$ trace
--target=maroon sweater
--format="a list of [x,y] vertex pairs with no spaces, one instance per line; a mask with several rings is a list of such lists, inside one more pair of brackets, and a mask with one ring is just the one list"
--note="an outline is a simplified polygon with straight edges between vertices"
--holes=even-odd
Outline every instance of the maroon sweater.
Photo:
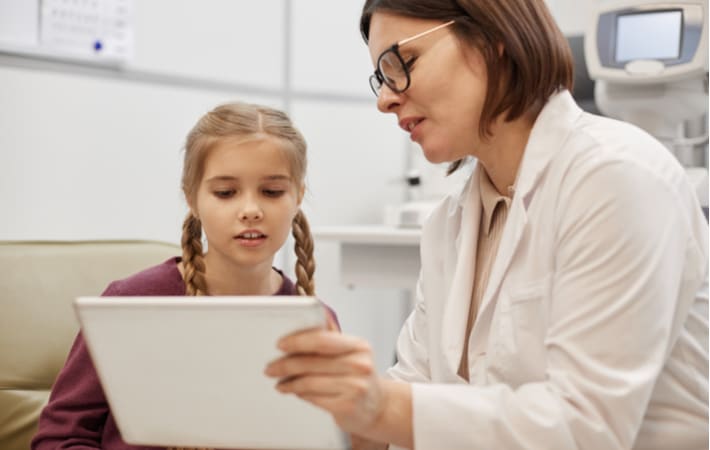
[[[140,450],[155,449],[159,447],[142,447],[130,445],[123,441],[110,410],[102,388],[81,333],[79,333],[69,353],[66,363],[56,378],[48,403],[40,415],[38,431],[31,443],[31,450],[50,450],[67,449],[78,450],[95,449],[118,450]],[[181,258],[172,258],[159,265],[147,269],[122,280],[112,282],[104,292],[103,296],[185,296],[185,285],[176,265]],[[296,286],[282,273],[283,283],[280,288],[274,295],[297,295]],[[331,316],[338,322],[334,312],[326,306]]]

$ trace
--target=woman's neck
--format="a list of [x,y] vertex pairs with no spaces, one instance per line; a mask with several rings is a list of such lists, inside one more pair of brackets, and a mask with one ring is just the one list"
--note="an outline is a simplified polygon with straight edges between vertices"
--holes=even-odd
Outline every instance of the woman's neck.
[[539,112],[539,110],[529,113],[511,122],[506,122],[501,118],[493,125],[493,135],[487,140],[483,142],[476,156],[499,193],[506,196],[510,196],[509,188],[514,185],[522,158],[535,120]]

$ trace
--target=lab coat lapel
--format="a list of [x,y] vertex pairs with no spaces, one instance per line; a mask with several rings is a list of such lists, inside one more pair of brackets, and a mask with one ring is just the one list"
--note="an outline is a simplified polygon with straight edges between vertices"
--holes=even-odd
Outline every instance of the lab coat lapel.
[[[556,154],[563,149],[566,140],[572,128],[572,124],[582,113],[568,91],[563,91],[552,96],[541,112],[534,125],[520,165],[516,188],[499,247],[480,306],[476,322],[490,323],[490,318],[484,318],[491,312],[497,298],[499,289],[523,236],[528,220],[528,208],[534,196],[539,180]],[[474,331],[488,333],[480,327],[474,326]]]
[[445,270],[450,269],[454,271],[450,281],[450,287],[443,312],[442,343],[448,367],[452,376],[456,376],[463,348],[463,342],[470,305],[471,293],[475,268],[475,258],[481,206],[480,202],[479,183],[480,170],[477,164],[459,201],[458,212],[461,216],[460,225],[456,238],[453,253],[447,257]]
[[511,262],[523,234],[524,229],[527,223],[527,213],[520,197],[514,196],[511,202],[511,206],[508,215],[497,253],[490,273],[488,282],[480,304],[478,317],[483,317],[494,298],[497,298],[497,291]]

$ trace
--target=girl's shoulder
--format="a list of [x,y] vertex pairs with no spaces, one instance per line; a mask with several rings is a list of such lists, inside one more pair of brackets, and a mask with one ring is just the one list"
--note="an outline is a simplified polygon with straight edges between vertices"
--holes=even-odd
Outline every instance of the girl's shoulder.
[[132,296],[159,295],[172,296],[185,295],[185,285],[181,275],[178,269],[178,264],[182,259],[179,257],[172,257],[161,263],[121,279],[111,282],[102,295],[105,296]]
[[[291,279],[280,270],[274,267],[274,270],[278,272],[282,277],[283,282],[280,289],[274,295],[299,295],[296,286]],[[339,331],[341,329],[337,315],[332,307],[331,307],[321,299],[318,297],[318,301],[323,305],[327,312],[332,322]]]
[[282,277],[282,283],[278,291],[273,295],[298,295],[297,289],[295,283],[282,271],[275,267],[272,268]]

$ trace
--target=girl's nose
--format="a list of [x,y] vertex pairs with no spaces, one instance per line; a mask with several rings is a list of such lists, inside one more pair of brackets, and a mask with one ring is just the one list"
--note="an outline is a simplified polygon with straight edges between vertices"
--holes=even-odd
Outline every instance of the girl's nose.
[[259,210],[250,210],[248,211],[246,210],[241,212],[240,218],[245,221],[254,221],[261,220],[263,217],[263,213]]
[[263,219],[263,212],[258,203],[252,199],[247,199],[241,210],[239,214],[240,219],[244,221],[257,221]]

